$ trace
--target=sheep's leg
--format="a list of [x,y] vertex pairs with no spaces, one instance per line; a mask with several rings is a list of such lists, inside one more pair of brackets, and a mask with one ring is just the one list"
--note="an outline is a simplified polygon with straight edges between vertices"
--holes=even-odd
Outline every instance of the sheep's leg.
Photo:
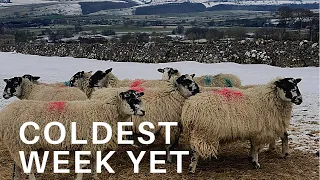
[[95,180],[100,180],[98,177],[96,166],[96,162],[95,159],[92,158],[91,161],[91,173],[92,171],[91,175],[92,173],[92,178]]
[[260,168],[260,164],[258,162],[258,155],[260,148],[260,146],[253,146],[252,151],[253,149],[252,156],[252,162],[256,169],[259,169]]
[[170,153],[170,149],[172,146],[172,144],[168,144],[170,145],[165,145],[167,159],[166,160],[167,163],[171,163],[172,161],[172,155]]
[[[172,129],[171,134],[172,132],[173,143],[171,141],[171,144],[165,145],[167,158],[167,162],[170,163],[172,162],[172,155],[170,154],[170,150],[173,150],[171,149],[177,146],[179,141],[180,135],[182,131],[181,125],[179,124],[177,128]],[[161,132],[164,133],[166,132]]]
[[288,138],[288,133],[286,132],[285,131],[282,137],[281,135],[282,145],[282,157],[285,158],[289,155],[289,151]]
[[[20,160],[19,155],[18,155],[14,153],[10,156],[15,157],[13,158],[14,160],[14,174],[13,179],[16,180],[23,179],[27,179],[27,177],[29,177],[28,179],[30,179],[35,180],[35,177],[33,173],[28,174],[24,173],[24,171],[22,169],[21,164],[22,164]],[[28,155],[25,156],[28,157]],[[31,176],[31,177],[29,176],[30,174]],[[17,150],[16,152],[18,152]],[[32,179],[33,177],[34,179]]]
[[195,173],[196,168],[199,158],[199,154],[194,150],[192,150],[192,153],[191,162],[189,166],[189,173],[193,173],[191,174]]
[[[78,173],[76,177],[76,180],[82,180],[83,178],[83,173]],[[87,165],[86,164],[82,164],[81,166],[80,164],[80,169],[82,169],[86,167]]]
[[15,180],[17,180],[22,179],[21,174],[22,172],[20,167],[16,165],[15,161],[14,163],[13,170],[13,175],[12,179]]
[[254,150],[253,149],[252,141],[250,139],[250,149],[249,156],[249,160],[252,161],[253,157]]
[[28,173],[28,179],[31,180],[36,180],[34,173],[30,173],[29,175]]

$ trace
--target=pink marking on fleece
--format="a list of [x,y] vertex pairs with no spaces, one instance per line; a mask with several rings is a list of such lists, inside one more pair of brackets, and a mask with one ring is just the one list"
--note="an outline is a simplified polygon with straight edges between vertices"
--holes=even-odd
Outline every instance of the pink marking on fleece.
[[146,81],[141,79],[140,79],[136,79],[131,83],[130,87],[137,87],[142,86],[140,85]]
[[243,96],[242,92],[229,89],[230,88],[224,88],[217,90],[213,90],[212,93],[217,94],[218,94],[225,97],[228,100],[232,100],[241,98]]
[[66,102],[64,101],[56,101],[52,102],[49,102],[47,108],[48,111],[56,111],[61,112],[65,110],[65,108]]
[[140,86],[141,87],[130,87],[130,90],[135,90],[137,92],[144,92],[145,88],[144,88]]
[[145,82],[145,80],[137,79],[135,80],[131,83],[131,84],[129,89],[132,90],[134,90],[138,92],[144,92],[145,88],[140,85],[144,82]]

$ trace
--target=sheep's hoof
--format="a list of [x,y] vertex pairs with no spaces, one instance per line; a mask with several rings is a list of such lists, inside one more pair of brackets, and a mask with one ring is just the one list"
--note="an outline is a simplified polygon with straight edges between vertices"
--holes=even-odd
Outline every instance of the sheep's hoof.
[[191,165],[190,167],[189,165],[188,174],[194,174],[195,172],[195,167],[194,169]]
[[287,159],[287,158],[289,155],[289,153],[284,153],[286,154],[282,154],[281,157],[283,159]]
[[192,168],[189,168],[188,174],[193,175],[195,174],[195,170],[192,170]]
[[252,162],[255,168],[255,169],[259,169],[260,168],[260,164],[257,162]]

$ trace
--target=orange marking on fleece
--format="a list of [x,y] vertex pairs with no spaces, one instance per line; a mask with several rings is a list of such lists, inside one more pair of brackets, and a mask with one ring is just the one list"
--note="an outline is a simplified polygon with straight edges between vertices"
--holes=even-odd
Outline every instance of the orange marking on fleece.
[[65,110],[65,109],[66,102],[64,101],[55,101],[53,102],[49,102],[48,105],[47,109],[50,111],[56,111],[61,112]]

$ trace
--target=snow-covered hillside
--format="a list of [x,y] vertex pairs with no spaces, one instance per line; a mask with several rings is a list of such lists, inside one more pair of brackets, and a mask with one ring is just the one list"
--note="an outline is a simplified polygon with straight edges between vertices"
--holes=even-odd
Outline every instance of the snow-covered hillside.
[[[287,77],[302,78],[302,82],[298,84],[303,97],[303,103],[298,106],[294,106],[292,121],[289,135],[291,148],[306,150],[314,153],[319,147],[320,134],[319,129],[319,67],[293,68],[282,68],[265,65],[247,65],[231,63],[206,64],[202,64],[195,62],[181,62],[158,64],[145,64],[126,62],[121,62],[103,61],[84,59],[79,59],[68,57],[43,57],[39,56],[0,52],[0,94],[2,94],[5,84],[1,79],[22,75],[28,73],[35,75],[40,76],[42,81],[50,83],[68,80],[74,73],[81,70],[88,71],[104,70],[111,67],[114,69],[113,73],[121,79],[127,78],[132,79],[140,78],[147,79],[158,79],[162,76],[155,70],[160,67],[166,67],[168,66],[177,68],[183,73],[194,73],[198,76],[208,74],[227,73],[238,75],[244,84],[259,84],[266,83],[270,80],[278,76],[283,77]],[[1,95],[0,102],[0,109],[16,99],[4,100]]]
[[[222,4],[235,5],[270,5],[293,4],[303,4],[318,3],[318,0],[303,0],[299,1],[293,0],[246,0],[224,0],[223,2],[220,0],[11,0],[11,3],[1,3],[2,1],[0,0],[0,7],[7,7],[19,5],[41,4],[44,6],[38,9],[34,12],[31,12],[35,15],[55,14],[72,15],[77,15],[81,14],[81,8],[79,4],[81,2],[97,2],[101,1],[118,2],[126,3],[130,1],[134,2],[138,5],[134,8],[139,7],[146,6],[159,5],[173,3],[181,3],[185,2],[196,3],[201,3],[207,7],[207,8]],[[112,14],[113,10],[104,10],[93,13],[96,14]],[[128,14],[127,10],[124,10],[123,15]],[[44,5],[48,3],[48,6]],[[131,14],[131,12],[128,13]]]

